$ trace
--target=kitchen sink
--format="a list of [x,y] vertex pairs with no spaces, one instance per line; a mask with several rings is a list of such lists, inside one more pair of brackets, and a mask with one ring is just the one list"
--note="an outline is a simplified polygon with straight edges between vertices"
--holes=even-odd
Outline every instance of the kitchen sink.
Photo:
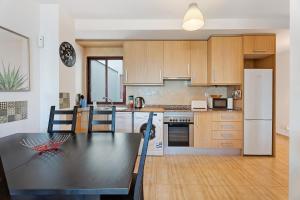
[[116,110],[119,111],[123,111],[129,109],[126,107],[116,107]]
[[[116,107],[116,111],[123,111],[129,109],[127,107],[123,107],[119,106],[121,107]],[[97,107],[98,110],[111,110],[111,107]]]

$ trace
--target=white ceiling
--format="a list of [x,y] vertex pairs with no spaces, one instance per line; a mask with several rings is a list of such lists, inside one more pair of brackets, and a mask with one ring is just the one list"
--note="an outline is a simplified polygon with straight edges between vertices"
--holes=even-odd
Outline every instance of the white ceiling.
[[[75,26],[75,35],[77,39],[102,40],[152,39],[207,39],[210,35],[219,34],[267,33],[277,33],[283,41],[281,46],[286,46],[288,34],[286,34],[289,28],[289,0],[36,0],[41,3],[58,3],[63,9],[66,12],[73,17]],[[192,32],[183,31],[181,26],[183,16],[191,2],[197,2],[205,17],[205,26],[200,30]]]
[[197,2],[205,17],[210,19],[215,18],[272,18],[289,18],[289,0],[40,0],[40,2],[57,2],[70,11],[74,18],[90,18],[113,19],[181,19],[183,16],[190,2]]

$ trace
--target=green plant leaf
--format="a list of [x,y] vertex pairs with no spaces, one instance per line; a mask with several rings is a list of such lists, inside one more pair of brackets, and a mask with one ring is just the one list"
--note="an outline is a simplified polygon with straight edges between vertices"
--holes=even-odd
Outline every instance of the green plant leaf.
[[2,60],[2,64],[3,72],[0,72],[0,90],[3,91],[18,91],[26,89],[23,86],[24,84],[28,79],[26,75],[27,74],[21,74],[20,69],[21,66],[20,65],[17,69],[15,66],[12,70],[10,63],[6,68],[3,62]]

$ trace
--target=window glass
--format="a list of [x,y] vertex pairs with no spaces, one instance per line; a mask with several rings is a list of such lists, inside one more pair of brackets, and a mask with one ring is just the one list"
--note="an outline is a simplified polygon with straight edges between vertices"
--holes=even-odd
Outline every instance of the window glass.
[[105,95],[105,76],[106,71],[105,60],[91,60],[90,65],[90,78],[91,76],[90,84],[91,90],[90,88],[91,94],[91,100],[92,102],[97,101],[102,101],[102,99]]
[[108,58],[94,59],[88,59],[89,65],[89,93],[91,93],[87,96],[91,99],[88,99],[89,103],[96,101],[102,103],[108,103],[108,100],[102,97],[107,97],[116,103],[125,103],[125,88],[123,84],[123,60],[115,58]]
[[123,75],[123,61],[121,60],[108,60],[108,97],[113,100],[112,101],[116,102],[120,102],[123,101],[123,87],[122,83]]

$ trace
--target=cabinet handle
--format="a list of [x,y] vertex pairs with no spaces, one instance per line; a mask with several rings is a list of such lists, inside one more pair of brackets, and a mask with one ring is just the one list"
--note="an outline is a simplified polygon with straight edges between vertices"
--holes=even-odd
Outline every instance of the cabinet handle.
[[222,137],[227,139],[228,138],[232,138],[232,134],[223,134],[225,133],[221,134]]
[[233,129],[234,127],[234,125],[224,125],[223,124],[222,129]]
[[266,50],[256,50],[255,48],[254,52],[266,52]]
[[188,72],[188,75],[190,75],[190,64],[188,64],[188,70],[187,68]]
[[233,120],[234,118],[234,116],[222,115],[221,114],[221,119],[224,120]]
[[125,73],[125,77],[127,83],[128,81],[128,73],[126,68]]
[[224,147],[232,147],[233,144],[228,142],[221,142],[221,146]]

